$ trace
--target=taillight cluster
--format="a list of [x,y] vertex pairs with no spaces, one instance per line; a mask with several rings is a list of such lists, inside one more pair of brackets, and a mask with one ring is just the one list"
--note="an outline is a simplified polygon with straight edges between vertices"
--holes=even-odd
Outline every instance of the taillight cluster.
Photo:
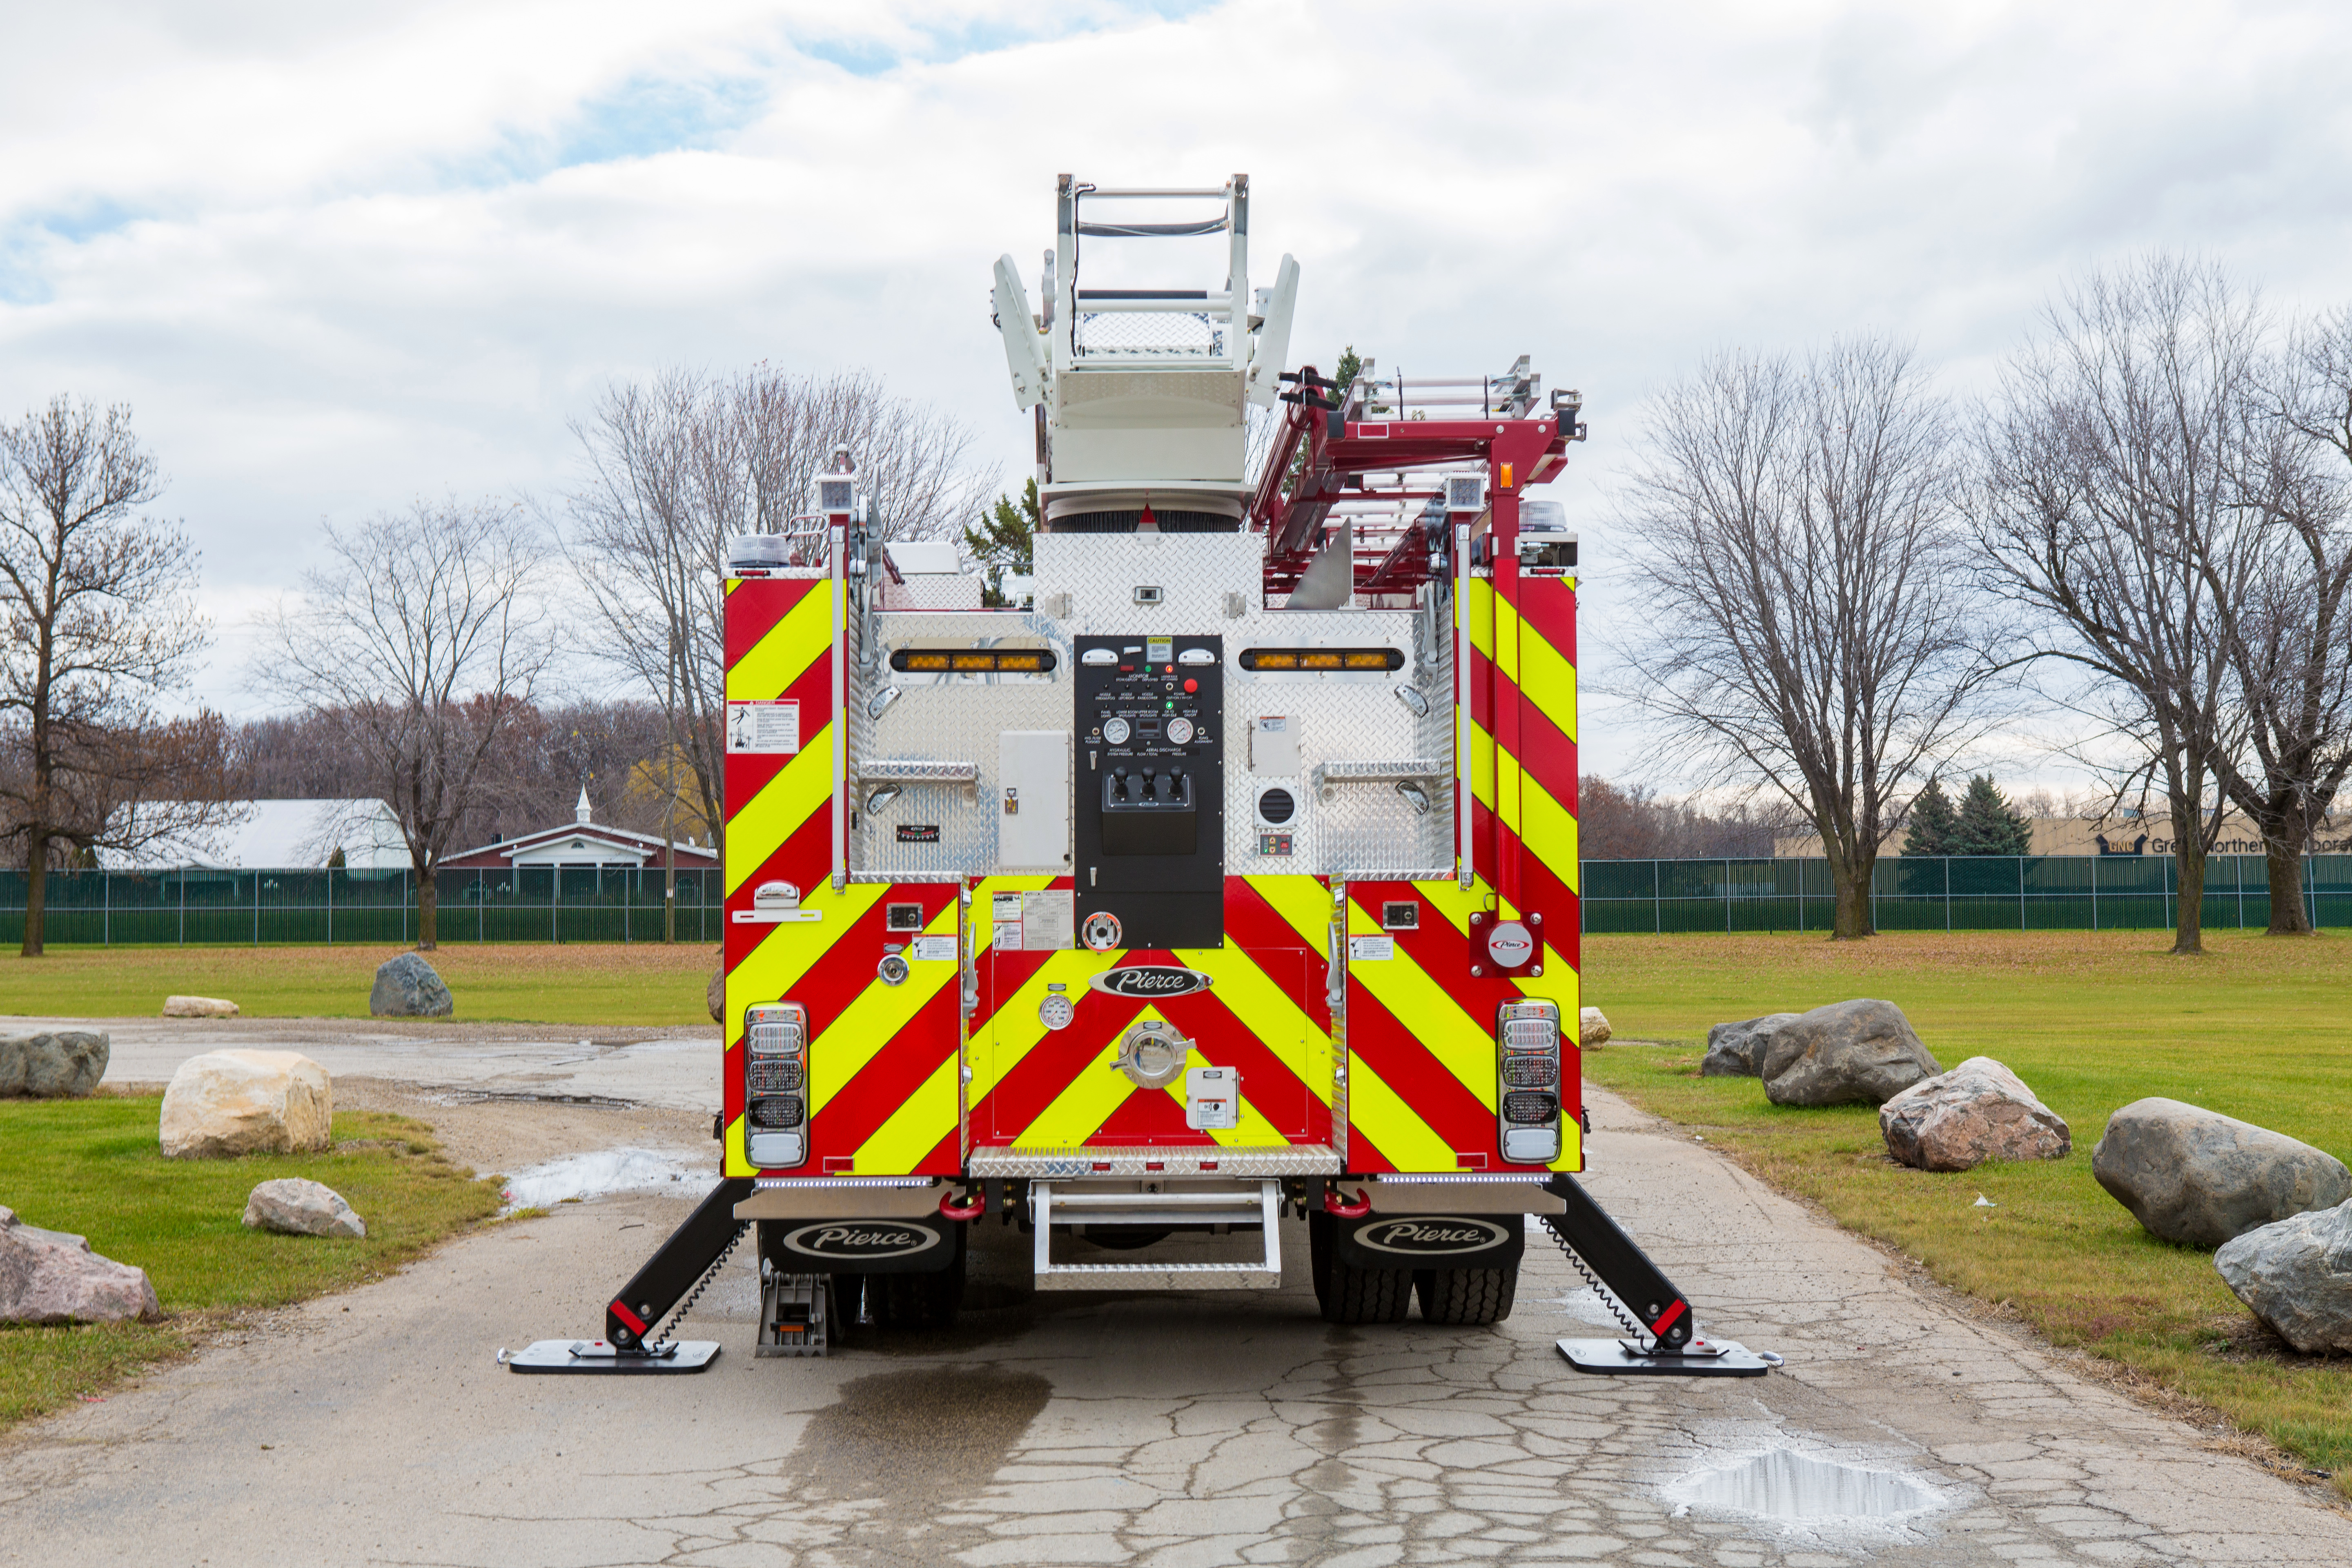
[[773,1169],[801,1165],[807,1159],[807,1014],[797,1003],[753,1005],[746,1014],[747,1158],[753,1166]]
[[1498,1115],[1502,1159],[1508,1163],[1548,1164],[1559,1156],[1560,1010],[1557,1003],[1522,998],[1500,1005],[1496,1024],[1499,1087]]

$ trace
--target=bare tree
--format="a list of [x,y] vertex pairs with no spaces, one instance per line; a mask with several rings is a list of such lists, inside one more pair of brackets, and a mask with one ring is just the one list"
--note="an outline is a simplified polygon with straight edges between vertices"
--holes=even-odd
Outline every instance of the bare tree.
[[293,705],[317,705],[365,781],[391,805],[403,832],[418,887],[419,948],[437,946],[436,870],[491,780],[488,763],[504,733],[529,712],[532,692],[551,654],[551,639],[532,592],[543,555],[543,539],[518,507],[446,502],[382,516],[351,530],[327,530],[332,564],[305,576],[301,600],[264,618],[271,650],[254,674],[257,686]]
[[1633,570],[1649,629],[1627,652],[1641,681],[1630,693],[1660,720],[1674,749],[1715,779],[1762,777],[1820,832],[1836,892],[1833,940],[1871,935],[1869,889],[1880,845],[1899,820],[1902,785],[1929,755],[1945,756],[1972,740],[1989,676],[1978,651],[1983,637],[1958,567],[1950,421],[1905,347],[1868,338],[1837,343],[1803,360],[1724,353],[1655,400],[1650,435],[1633,474],[1626,520],[1641,544]]
[[837,447],[848,447],[857,461],[861,489],[874,500],[884,539],[950,537],[993,488],[995,474],[968,466],[972,437],[963,425],[935,410],[891,395],[871,375],[854,373],[825,378],[786,375],[763,366],[728,379],[679,371],[608,387],[587,419],[573,426],[586,461],[585,483],[570,500],[574,561],[596,613],[595,651],[672,717],[675,740],[703,820],[722,825],[724,669],[722,577],[728,540],[736,534],[782,531],[807,505],[812,479]]
[[2107,683],[2086,700],[2105,705],[2116,731],[2140,747],[2141,769],[2159,779],[2172,818],[2179,885],[2175,953],[2201,952],[2201,906],[2207,847],[2243,726],[2232,695],[2227,610],[2259,597],[2242,512],[2263,337],[2259,306],[2232,290],[2217,269],[2159,254],[2120,272],[2095,275],[2048,308],[2042,332],[2004,367],[2000,395],[1983,417],[1976,527],[1990,590],[2024,607],[2039,625],[2019,653],[2020,662],[2058,661]]
[[226,744],[216,715],[165,723],[146,706],[152,697],[184,687],[191,662],[209,639],[209,626],[193,606],[197,559],[182,531],[136,515],[161,489],[154,462],[134,437],[127,407],[100,408],[60,396],[16,425],[0,425],[0,837],[20,849],[29,877],[22,954],[44,952],[46,874],[59,848],[79,856],[101,847],[134,850],[161,837],[205,829],[225,815]]
[[[2267,864],[2271,934],[2309,934],[2313,924],[2303,897],[2303,858],[2352,767],[2352,310],[2298,329],[2270,374],[2263,409],[2250,419],[2239,506],[2216,528],[2199,559],[2215,581],[2217,617],[2229,656],[2244,740],[2225,779],[2228,795],[2263,835]],[[2243,582],[2243,598],[2219,594],[2231,580]]]

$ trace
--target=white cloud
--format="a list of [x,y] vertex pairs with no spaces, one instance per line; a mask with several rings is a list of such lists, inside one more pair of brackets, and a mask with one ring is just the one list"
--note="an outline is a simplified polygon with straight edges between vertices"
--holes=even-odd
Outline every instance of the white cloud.
[[[1431,374],[1496,368],[1529,351],[1552,384],[1581,385],[1595,434],[1566,490],[1589,539],[1588,629],[1605,631],[1616,611],[1601,486],[1648,392],[1715,343],[1795,344],[1852,328],[1909,333],[1960,388],[1978,384],[2069,271],[2162,244],[2210,250],[2294,302],[2349,297],[2345,78],[2352,25],[2326,5],[1698,4],[1672,6],[1266,3],[1161,15],[1112,5],[703,5],[476,1],[380,11],[268,5],[45,7],[14,20],[0,98],[0,409],[64,392],[131,404],[206,554],[207,592],[220,610],[292,582],[324,518],[351,519],[423,493],[560,493],[572,460],[566,426],[604,379],[669,363],[870,368],[971,419],[1014,478],[1027,456],[983,310],[988,264],[1009,250],[1028,268],[1050,237],[1052,174],[1186,183],[1251,172],[1261,266],[1291,250],[1306,273],[1297,352],[1328,362],[1342,342]],[[1621,731],[1594,714],[1588,756],[1605,772],[1633,764]],[[204,693],[247,706],[226,640]]]

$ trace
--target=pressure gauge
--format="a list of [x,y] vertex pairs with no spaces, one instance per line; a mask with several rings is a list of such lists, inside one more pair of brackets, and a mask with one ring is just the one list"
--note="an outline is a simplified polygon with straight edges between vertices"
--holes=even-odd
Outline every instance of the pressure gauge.
[[1179,717],[1170,720],[1166,728],[1167,738],[1172,744],[1182,745],[1189,743],[1195,732],[1193,724],[1190,720]]
[[1041,1024],[1048,1030],[1059,1030],[1068,1026],[1073,1020],[1075,1010],[1074,1005],[1066,995],[1059,993],[1052,993],[1047,995],[1040,1005],[1038,1016]]
[[1129,721],[1122,718],[1114,717],[1106,721],[1103,727],[1103,734],[1106,742],[1114,745],[1125,743],[1129,739],[1130,728]]

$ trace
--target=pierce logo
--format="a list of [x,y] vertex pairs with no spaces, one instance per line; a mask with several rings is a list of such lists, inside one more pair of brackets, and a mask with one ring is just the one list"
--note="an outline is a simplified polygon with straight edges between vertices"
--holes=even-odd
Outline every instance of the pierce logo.
[[1534,955],[1535,944],[1529,931],[1517,921],[1507,921],[1496,925],[1489,934],[1486,945],[1489,955],[1496,964],[1506,968],[1516,968],[1528,963]]
[[827,1222],[801,1226],[788,1233],[783,1243],[791,1251],[822,1258],[866,1260],[909,1256],[940,1245],[940,1235],[928,1227],[866,1222]]
[[1482,1251],[1510,1240],[1510,1232],[1496,1222],[1473,1217],[1419,1215],[1377,1222],[1360,1228],[1354,1237],[1357,1244],[1371,1250],[1406,1256],[1438,1256]]
[[1186,995],[1211,988],[1213,977],[1202,973],[1171,966],[1129,966],[1096,974],[1087,982],[1092,990],[1131,999],[1157,999]]

